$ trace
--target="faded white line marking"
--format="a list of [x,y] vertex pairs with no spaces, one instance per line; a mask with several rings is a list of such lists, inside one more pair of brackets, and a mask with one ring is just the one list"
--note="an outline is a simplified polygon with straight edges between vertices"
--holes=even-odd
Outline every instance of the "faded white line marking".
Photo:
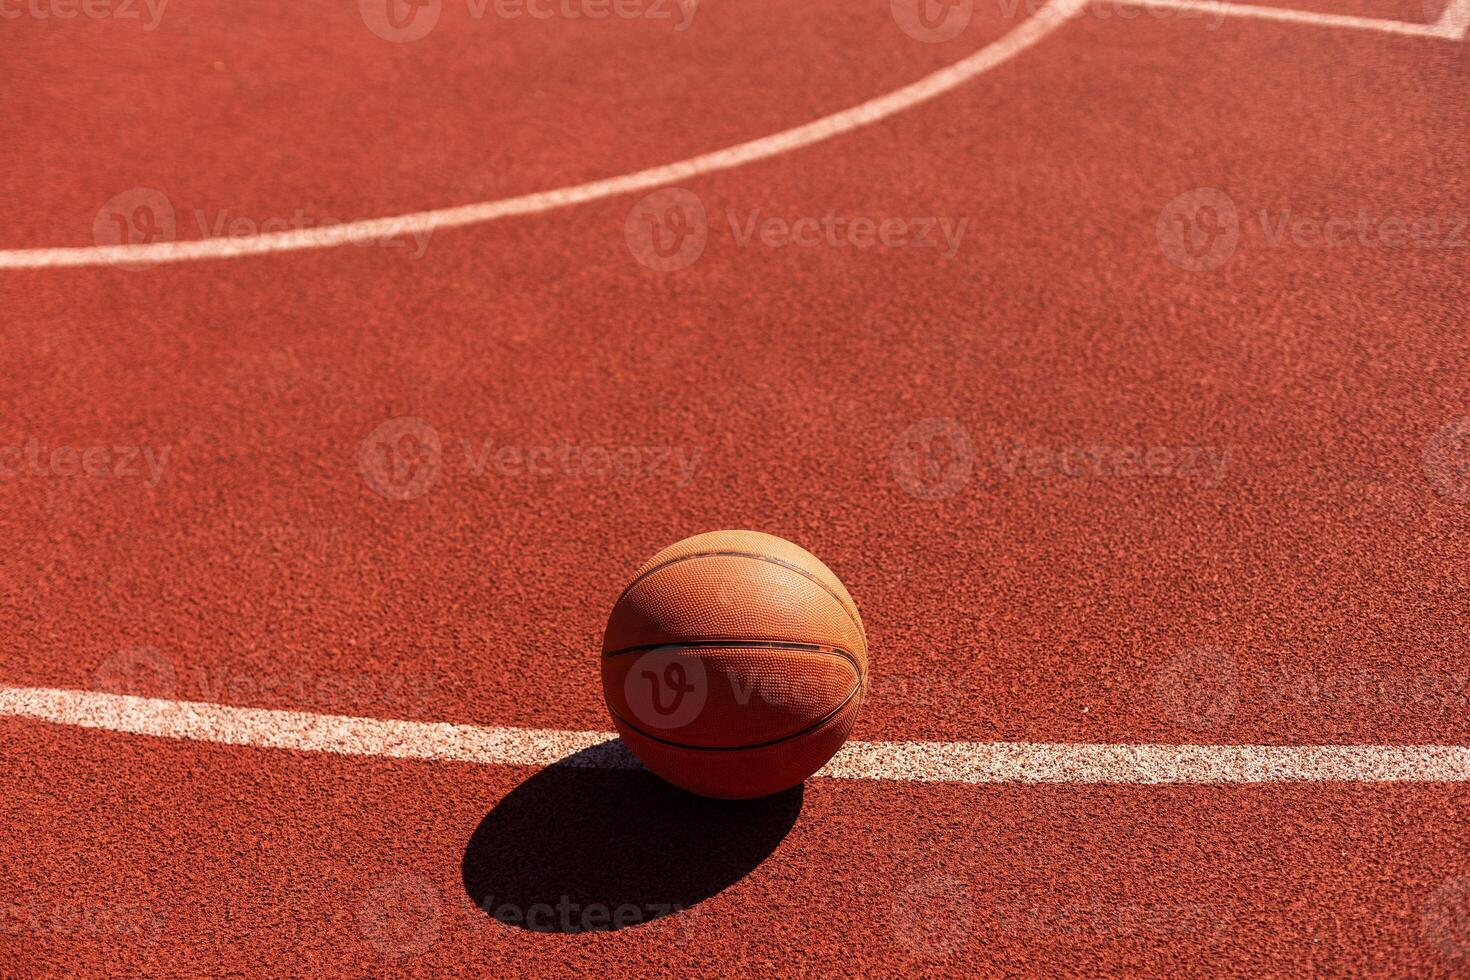
[[436,230],[474,224],[512,216],[533,214],[661,186],[788,153],[892,116],[954,89],[1017,55],[1062,25],[1082,8],[1086,0],[1054,0],[1012,31],[968,57],[903,88],[801,126],[682,161],[608,179],[506,199],[385,218],[349,222],[338,225],[246,236],[132,245],[0,250],[0,269],[103,265],[121,263],[154,264],[336,246],[349,243],[424,235]]
[[1122,0],[1135,6],[1186,11],[1196,11],[1203,15],[1244,17],[1305,24],[1334,28],[1370,30],[1385,33],[1458,40],[1464,33],[1464,26],[1445,28],[1449,11],[1435,24],[1420,24],[1375,18],[1321,13],[1299,10],[1211,0]]
[[1289,782],[1460,782],[1470,779],[1470,747],[1448,746],[1329,745],[1309,746],[1125,744],[967,743],[850,743],[820,774],[838,778],[938,782],[983,783],[1005,782],[1036,783],[1191,784]]
[[[854,743],[848,743],[818,775],[829,778],[915,782],[1128,784],[1231,784],[1281,782],[1462,782],[1470,780],[1470,747],[1441,745],[1327,745],[1309,746],[1009,743]],[[527,729],[364,718],[169,700],[96,692],[35,688],[0,688],[0,715],[168,739],[360,756],[541,767],[560,762],[592,768],[635,768],[637,764],[611,733]]]
[[1436,25],[1439,31],[1440,36],[1453,39],[1464,39],[1470,31],[1470,0],[1452,0],[1446,6]]

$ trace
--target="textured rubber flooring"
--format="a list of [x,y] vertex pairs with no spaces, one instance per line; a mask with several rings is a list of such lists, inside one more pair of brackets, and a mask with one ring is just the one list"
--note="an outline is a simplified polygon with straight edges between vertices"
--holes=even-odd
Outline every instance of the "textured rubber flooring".
[[[425,241],[156,266],[0,271],[0,481],[2,682],[366,716],[574,730],[608,728],[596,660],[610,603],[649,554],[696,531],[746,526],[789,538],[821,557],[853,592],[869,635],[873,689],[853,737],[868,740],[1270,744],[1465,744],[1470,737],[1466,604],[1470,531],[1467,47],[1456,41],[1265,20],[1082,16],[955,91],[819,145],[684,183],[707,216],[703,252],[674,272],[638,261],[639,194],[434,234]],[[1469,951],[1465,785],[973,786],[814,779],[802,794],[728,811],[669,794],[641,774],[361,759],[160,740],[3,719],[0,972],[17,975],[433,970],[517,975],[620,971],[950,973],[958,970],[1464,973]],[[122,20],[15,20],[0,37],[9,134],[0,144],[5,249],[93,245],[98,210],[131,188],[157,189],[174,206],[179,240],[244,222],[375,218],[564,186],[685,158],[802,123],[898,88],[1005,36],[1023,17],[978,3],[968,30],[940,44],[905,36],[886,3],[790,5],[701,5],[687,31],[645,21],[496,21],[453,4],[421,42],[382,42],[353,10],[279,4],[170,6],[152,32]],[[765,219],[822,224],[897,219],[935,245],[766,245]],[[626,928],[541,931],[508,921],[562,897],[582,908],[639,906]],[[1429,22],[1440,14],[1346,4],[1307,9]]]

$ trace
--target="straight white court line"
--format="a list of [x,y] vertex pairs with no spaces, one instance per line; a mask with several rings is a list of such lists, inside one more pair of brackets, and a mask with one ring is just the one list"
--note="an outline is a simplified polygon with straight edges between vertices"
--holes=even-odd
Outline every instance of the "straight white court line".
[[336,246],[349,243],[422,235],[436,230],[485,222],[507,217],[539,213],[605,198],[658,187],[788,153],[892,116],[954,89],[1006,61],[1058,28],[1081,9],[1088,0],[1052,0],[1043,8],[1007,34],[968,57],[900,89],[801,126],[682,161],[608,179],[506,199],[319,228],[301,229],[250,236],[130,245],[0,250],[0,269],[88,266],[122,263],[154,264]]
[[[1464,782],[1470,779],[1470,746],[1319,745],[1309,746],[908,742],[904,743],[850,743],[817,775],[838,779],[971,783],[1184,784],[1230,784],[1280,782]],[[0,715],[145,736],[346,755],[540,767],[559,762],[590,768],[637,768],[637,764],[611,733],[522,729],[374,719],[168,700],[95,692],[34,688],[0,688]]]
[[1335,28],[1370,30],[1385,33],[1455,40],[1463,38],[1466,26],[1463,17],[1456,19],[1450,16],[1456,9],[1470,6],[1470,0],[1458,0],[1447,9],[1436,24],[1421,24],[1383,19],[1333,14],[1229,2],[1225,0],[1122,0],[1131,5],[1150,8],[1197,12],[1202,15],[1244,17],[1305,24]]

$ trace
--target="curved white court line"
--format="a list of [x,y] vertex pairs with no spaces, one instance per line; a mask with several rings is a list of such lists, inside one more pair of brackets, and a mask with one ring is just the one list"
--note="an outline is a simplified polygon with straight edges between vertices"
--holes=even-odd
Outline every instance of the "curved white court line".
[[1448,5],[1437,23],[1429,24],[1396,21],[1387,19],[1324,13],[1280,7],[1271,7],[1220,0],[1122,0],[1132,6],[1195,13],[1201,16],[1220,17],[1229,16],[1299,23],[1331,28],[1366,30],[1392,34],[1453,40],[1460,40],[1465,32],[1454,4]]
[[[1244,784],[1276,782],[1470,782],[1470,747],[1431,745],[1320,745],[1314,746],[916,742],[898,743],[849,743],[816,775],[827,778],[914,782],[1116,784]],[[72,726],[179,740],[359,756],[540,767],[559,763],[597,769],[627,769],[639,766],[612,733],[525,729],[377,719],[167,700],[96,692],[35,688],[0,688],[0,715]]]
[[1089,0],[1053,0],[1012,31],[968,57],[900,89],[801,126],[671,164],[583,184],[499,200],[386,218],[362,220],[324,228],[298,229],[237,238],[217,238],[153,244],[0,250],[0,269],[34,268],[135,263],[144,265],[326,247],[416,235],[513,216],[532,214],[656,187],[788,153],[900,113],[955,88],[1016,56],[1073,17]]
[[1463,40],[1470,34],[1470,0],[1450,0],[1444,9],[1436,25],[1442,37]]

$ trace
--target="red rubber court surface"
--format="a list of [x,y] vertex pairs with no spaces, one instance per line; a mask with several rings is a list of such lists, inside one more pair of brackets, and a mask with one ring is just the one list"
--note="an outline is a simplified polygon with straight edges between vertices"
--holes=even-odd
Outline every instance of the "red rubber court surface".
[[[8,95],[0,183],[8,220],[0,248],[0,617],[8,637],[0,658],[0,972],[8,976],[413,974],[1357,974],[1462,976],[1470,971],[1470,285],[1470,0],[854,2],[251,4],[0,2],[0,70]],[[819,555],[852,591],[867,630],[872,674],[853,741],[804,787],[763,801],[715,804],[664,787],[612,741],[596,660],[609,608],[645,558],[696,531],[745,527],[783,536]]]

